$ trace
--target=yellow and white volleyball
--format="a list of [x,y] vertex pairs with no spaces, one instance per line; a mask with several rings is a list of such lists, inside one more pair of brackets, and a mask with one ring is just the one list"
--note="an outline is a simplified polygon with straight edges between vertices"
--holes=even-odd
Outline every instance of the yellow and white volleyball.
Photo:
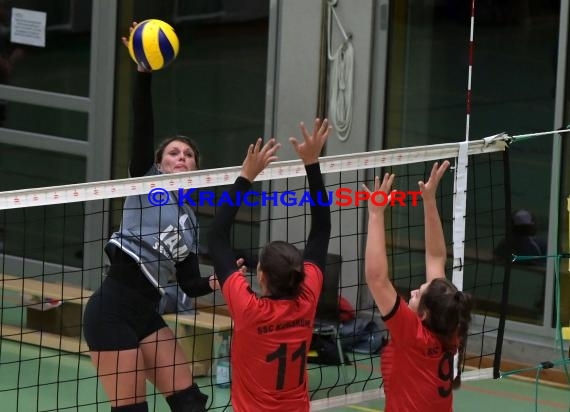
[[156,19],[149,19],[137,24],[131,32],[128,43],[128,48],[132,59],[147,70],[158,70],[163,68],[170,64],[177,56],[179,49],[179,40],[173,28],[166,22]]

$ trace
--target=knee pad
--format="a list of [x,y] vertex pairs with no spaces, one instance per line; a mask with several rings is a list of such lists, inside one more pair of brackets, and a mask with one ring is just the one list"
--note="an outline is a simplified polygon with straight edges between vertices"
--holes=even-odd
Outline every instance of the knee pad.
[[141,403],[126,405],[115,407],[111,407],[111,412],[148,412],[148,406],[147,402],[142,402],[144,403]]
[[172,412],[206,412],[206,403],[208,399],[208,396],[204,394],[199,390],[198,386],[194,383],[189,387],[181,391],[176,392],[165,398]]

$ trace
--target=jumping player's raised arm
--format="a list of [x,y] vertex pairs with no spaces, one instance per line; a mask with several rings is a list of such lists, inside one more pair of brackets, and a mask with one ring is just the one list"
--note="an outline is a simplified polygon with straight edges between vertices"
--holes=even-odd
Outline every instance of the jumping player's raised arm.
[[303,142],[299,143],[295,137],[291,137],[290,140],[295,150],[304,163],[306,171],[312,203],[310,208],[311,212],[311,226],[304,253],[304,259],[314,263],[325,273],[326,258],[330,236],[331,229],[330,208],[327,193],[325,189],[318,159],[327,138],[331,130],[326,119],[322,121],[316,119],[314,123],[313,134],[309,134],[303,123],[299,124],[304,138]]
[[[133,133],[131,144],[130,142],[131,151],[129,163],[129,173],[130,177],[137,177],[144,176],[149,170],[154,162],[154,120],[152,106],[151,82],[152,78],[151,72],[144,69],[141,65],[137,65],[137,71],[133,96]],[[128,48],[128,41],[126,37],[122,37],[122,41],[124,46]],[[134,21],[130,29],[131,32],[138,23]]]
[[133,98],[134,122],[133,133],[131,145],[131,153],[129,167],[129,173],[131,177],[139,177],[145,175],[153,164],[154,158],[154,124],[152,107],[151,86],[152,77],[151,73],[137,71]]
[[422,194],[424,214],[425,236],[425,251],[426,281],[428,282],[436,278],[445,277],[445,266],[447,257],[447,253],[442,225],[437,206],[435,195],[437,191],[439,183],[450,164],[447,160],[440,165],[436,162],[433,166],[428,180],[425,184],[423,181],[418,182],[419,187]]

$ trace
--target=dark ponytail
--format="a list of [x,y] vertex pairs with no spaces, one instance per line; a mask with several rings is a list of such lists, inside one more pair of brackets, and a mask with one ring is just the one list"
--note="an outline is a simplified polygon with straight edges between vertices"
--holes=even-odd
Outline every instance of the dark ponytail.
[[456,346],[459,355],[458,368],[458,373],[453,382],[453,389],[459,388],[461,383],[461,369],[463,364],[466,346],[468,330],[471,319],[472,299],[470,294],[460,291],[450,281],[445,278],[435,278],[430,284],[421,298],[418,311],[427,315],[424,321],[424,325],[435,334],[437,335],[445,350],[455,350]]
[[462,367],[464,362],[467,343],[468,330],[471,319],[472,304],[472,300],[470,295],[461,291],[456,291],[455,296],[456,309],[459,316],[459,321],[457,331],[457,337],[459,342],[458,347],[458,365],[457,376],[455,377],[452,385],[453,389],[459,389],[461,385],[461,377]]

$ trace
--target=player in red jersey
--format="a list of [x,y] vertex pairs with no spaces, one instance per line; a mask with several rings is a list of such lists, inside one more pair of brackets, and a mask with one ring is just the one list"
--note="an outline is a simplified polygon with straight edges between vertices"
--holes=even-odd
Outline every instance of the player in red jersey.
[[[385,236],[384,213],[386,207],[369,203],[368,235],[365,256],[365,272],[367,283],[390,334],[390,340],[382,355],[382,372],[385,384],[386,412],[452,412],[452,390],[460,386],[460,373],[454,374],[454,355],[463,353],[469,323],[472,304],[470,295],[460,291],[445,277],[446,247],[435,196],[439,182],[450,163],[446,161],[440,166],[435,162],[427,182],[419,182],[424,208],[426,282],[412,292],[407,306],[399,296],[389,278]],[[387,173],[380,184],[380,178],[375,179],[374,191],[390,192],[395,176]]]
[[[294,138],[289,139],[305,166],[311,197],[311,226],[303,257],[296,247],[284,241],[272,241],[260,251],[257,276],[262,293],[261,297],[255,294],[241,272],[237,270],[230,240],[230,230],[239,206],[231,206],[227,201],[216,213],[209,235],[209,248],[221,289],[234,322],[231,350],[231,397],[234,411],[291,411],[302,412],[310,409],[306,368],[306,359],[311,341],[317,304],[321,290],[331,227],[330,210],[318,160],[319,155],[330,131],[327,120],[316,119],[312,135],[300,124],[304,140],[301,144]],[[257,175],[274,159],[278,146],[273,139],[261,148],[261,140],[250,146],[240,174],[230,190],[231,200],[236,204],[238,192],[246,192]]]

